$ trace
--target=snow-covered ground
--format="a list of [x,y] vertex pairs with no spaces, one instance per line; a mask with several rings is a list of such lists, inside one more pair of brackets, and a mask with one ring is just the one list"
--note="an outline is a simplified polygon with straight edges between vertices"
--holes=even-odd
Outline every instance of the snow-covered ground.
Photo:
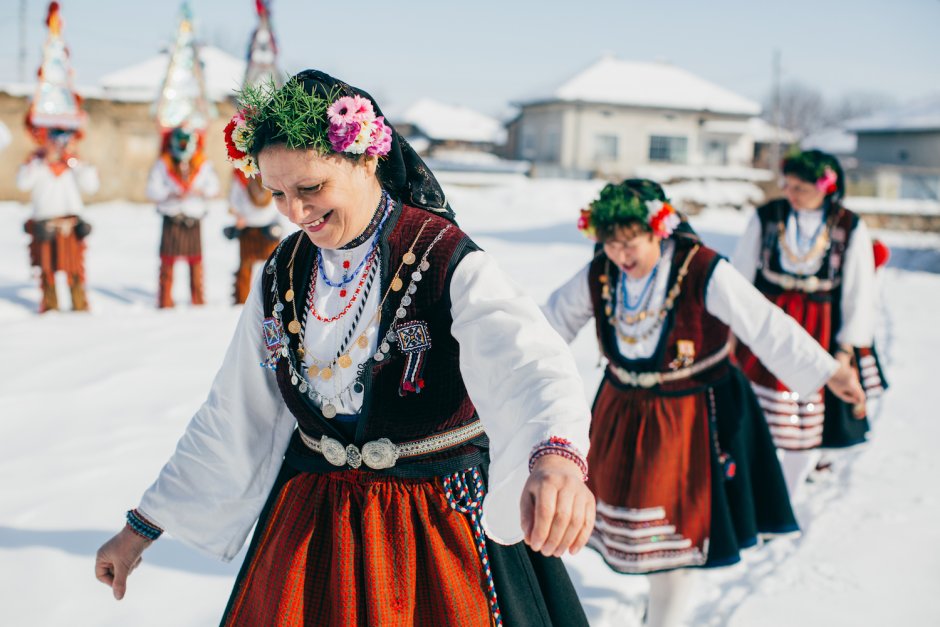
[[[26,260],[25,208],[13,202],[0,205],[0,441],[0,626],[200,626],[217,624],[238,565],[221,564],[165,537],[146,553],[144,565],[132,575],[127,597],[119,604],[93,576],[94,550],[122,525],[123,515],[158,472],[191,415],[204,398],[240,311],[228,303],[238,247],[220,236],[227,219],[220,203],[204,225],[208,306],[155,311],[159,220],[149,207],[120,203],[92,206],[86,214],[95,229],[90,238],[87,270],[92,314],[35,314],[39,294]],[[884,332],[880,341],[893,383],[876,416],[871,444],[836,458],[836,472],[810,485],[797,509],[806,532],[799,540],[780,540],[749,553],[743,565],[702,573],[693,600],[692,625],[737,626],[940,625],[940,491],[940,457],[931,454],[940,438],[940,388],[933,379],[940,337],[934,313],[940,306],[940,237],[889,235],[897,266],[883,271]],[[539,301],[588,260],[591,246],[573,228],[577,213],[599,189],[599,183],[519,180],[501,187],[447,190],[463,226]],[[592,552],[566,559],[593,626],[638,626],[645,592],[644,578],[612,575]],[[708,244],[729,253],[747,217],[737,212],[711,211],[693,219]],[[573,347],[590,396],[600,376],[595,343],[586,329]],[[188,302],[186,281],[177,283],[177,301]]]

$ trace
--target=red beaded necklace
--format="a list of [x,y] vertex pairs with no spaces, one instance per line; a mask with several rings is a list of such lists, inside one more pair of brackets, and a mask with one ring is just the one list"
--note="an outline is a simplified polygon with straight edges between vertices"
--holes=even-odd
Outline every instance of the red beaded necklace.
[[[368,275],[371,266],[377,254],[378,247],[375,247],[369,256],[362,272],[362,275],[352,296],[341,312],[334,316],[327,318],[320,315],[315,306],[314,299],[318,273],[318,260],[314,259],[313,277],[308,295],[308,308],[311,314],[319,321],[325,323],[331,323],[337,321],[346,315],[358,298]],[[345,296],[345,289],[341,291],[340,296]]]

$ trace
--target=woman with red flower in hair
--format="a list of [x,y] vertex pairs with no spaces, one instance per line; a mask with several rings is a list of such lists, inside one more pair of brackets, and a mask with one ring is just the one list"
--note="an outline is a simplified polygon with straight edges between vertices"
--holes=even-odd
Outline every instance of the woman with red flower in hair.
[[608,363],[593,406],[588,463],[592,470],[588,483],[596,498],[596,524],[589,543],[617,573],[650,575],[649,626],[682,624],[693,567],[723,566],[739,561],[739,550],[757,544],[761,537],[798,531],[767,425],[747,380],[730,362],[729,327],[785,381],[803,393],[827,385],[850,402],[861,398],[863,392],[849,367],[841,366],[794,321],[767,300],[714,251],[703,245],[668,201],[659,185],[643,178],[607,185],[581,217],[579,227],[599,243],[594,258],[551,296],[543,310],[553,327],[569,342],[593,317],[599,345]]
[[[875,262],[872,242],[864,222],[841,204],[845,189],[843,169],[833,156],[817,150],[791,152],[783,161],[783,197],[758,208],[740,241],[731,263],[769,299],[788,313],[842,364],[858,370],[868,399],[878,395],[887,387],[873,344],[875,320]],[[738,348],[736,358],[753,386],[767,418],[776,445],[782,452],[783,467],[791,497],[795,497],[799,488],[819,459],[818,447],[843,448],[863,442],[869,429],[864,401],[850,404],[821,388],[802,394],[779,380],[746,346]],[[887,259],[886,250],[877,250],[883,261]]]

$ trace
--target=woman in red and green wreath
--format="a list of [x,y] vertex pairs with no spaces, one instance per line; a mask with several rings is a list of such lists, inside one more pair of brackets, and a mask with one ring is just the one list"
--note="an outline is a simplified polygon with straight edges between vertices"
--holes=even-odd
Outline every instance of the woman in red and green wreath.
[[[738,244],[732,262],[742,275],[801,325],[842,364],[858,370],[868,400],[880,395],[887,386],[874,346],[876,253],[865,223],[841,204],[845,190],[843,170],[835,157],[817,150],[791,152],[783,161],[784,196],[757,209]],[[865,402],[848,403],[820,387],[813,390],[795,390],[766,367],[762,357],[742,345],[736,352],[737,362],[751,381],[769,423],[776,446],[783,451],[783,467],[791,497],[797,497],[798,489],[819,459],[819,447],[843,448],[864,442],[869,427]]]
[[593,318],[600,347],[608,363],[594,403],[588,460],[592,470],[589,483],[597,502],[596,526],[589,543],[615,572],[651,575],[649,625],[670,625],[682,622],[692,567],[729,565],[739,560],[739,550],[757,544],[761,537],[798,531],[767,425],[748,381],[730,361],[729,328],[794,389],[807,393],[825,385],[852,403],[863,395],[854,372],[831,357],[791,318],[769,302],[726,261],[700,241],[667,200],[660,185],[646,179],[633,179],[607,185],[580,218],[579,227],[599,243],[593,258],[551,296],[543,311],[556,330],[569,342]]
[[226,627],[291,625],[449,627],[495,625],[587,626],[586,618],[559,556],[585,546],[593,523],[595,501],[585,486],[589,413],[572,356],[531,301],[459,227],[436,179],[415,151],[385,121],[378,104],[365,92],[316,70],[297,74],[282,87],[245,88],[231,141],[236,165],[248,174],[260,173],[280,212],[301,229],[283,240],[254,281],[228,353],[204,406],[196,413],[173,455],[138,507],[127,514],[128,525],[98,551],[96,574],[120,599],[143,550],[165,529],[179,540],[228,560],[235,556],[257,520],[256,530],[222,622]]

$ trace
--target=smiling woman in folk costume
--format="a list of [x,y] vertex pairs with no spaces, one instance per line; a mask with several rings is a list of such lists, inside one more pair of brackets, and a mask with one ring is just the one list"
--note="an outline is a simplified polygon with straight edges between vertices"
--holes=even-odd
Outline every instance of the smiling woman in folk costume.
[[620,184],[609,184],[582,214],[579,227],[600,243],[595,258],[552,295],[543,310],[555,329],[569,342],[593,317],[600,347],[608,363],[592,412],[589,486],[597,499],[597,522],[589,543],[617,573],[652,574],[648,615],[650,625],[674,625],[682,621],[683,605],[692,581],[685,567],[726,565],[739,561],[739,550],[757,543],[759,536],[795,532],[797,528],[767,427],[747,380],[729,361],[729,327],[767,361],[779,376],[803,392],[827,383],[851,399],[862,392],[848,367],[841,367],[798,325],[770,303],[714,251],[704,246],[685,224],[655,182],[633,178]]
[[80,106],[80,99],[72,87],[68,53],[61,35],[62,23],[57,2],[51,2],[46,21],[50,33],[43,49],[43,61],[39,73],[39,85],[27,115],[26,126],[39,147],[19,170],[16,182],[20,190],[31,192],[32,216],[24,228],[32,237],[29,249],[31,264],[39,269],[41,291],[40,312],[59,309],[54,274],[61,271],[66,275],[70,289],[73,311],[87,310],[84,267],[85,239],[92,227],[82,218],[82,193],[91,194],[97,191],[99,183],[95,168],[83,163],[74,152],[86,117]]
[[[264,187],[260,176],[248,177],[240,168],[235,168],[229,196],[230,211],[236,218],[235,226],[224,228],[226,236],[239,241],[239,266],[235,275],[234,298],[235,304],[243,304],[247,298],[254,266],[266,260],[274,251],[284,232],[271,193]],[[266,1],[256,0],[256,7],[260,22],[251,36],[244,85],[254,85],[279,76],[276,66],[277,48],[270,22],[270,10]],[[231,145],[231,134],[234,130],[235,122],[230,122],[225,129],[227,145]]]
[[223,625],[425,625],[587,625],[559,555],[584,546],[593,524],[594,501],[585,485],[588,413],[571,353],[544,320],[538,309],[459,228],[434,176],[410,146],[386,123],[375,101],[366,93],[322,73],[308,69],[280,88],[245,89],[232,140],[240,168],[259,169],[281,212],[302,229],[282,242],[254,283],[226,359],[204,406],[197,412],[172,458],[128,518],[128,526],[98,551],[97,576],[123,597],[127,574],[162,528],[189,544],[231,560],[256,520],[258,526],[223,619]]
[[[843,170],[837,160],[824,152],[813,150],[788,154],[783,163],[785,197],[758,208],[740,241],[732,261],[736,268],[773,302],[789,314],[841,363],[859,369],[868,399],[877,396],[887,387],[873,344],[875,321],[875,261],[872,242],[864,222],[840,204],[845,191]],[[783,451],[783,466],[791,496],[796,496],[802,483],[819,458],[818,447],[842,448],[863,442],[869,427],[864,403],[847,403],[824,389],[794,390],[764,366],[761,358],[742,345],[737,352],[737,360],[751,381],[765,412],[776,445]]]

